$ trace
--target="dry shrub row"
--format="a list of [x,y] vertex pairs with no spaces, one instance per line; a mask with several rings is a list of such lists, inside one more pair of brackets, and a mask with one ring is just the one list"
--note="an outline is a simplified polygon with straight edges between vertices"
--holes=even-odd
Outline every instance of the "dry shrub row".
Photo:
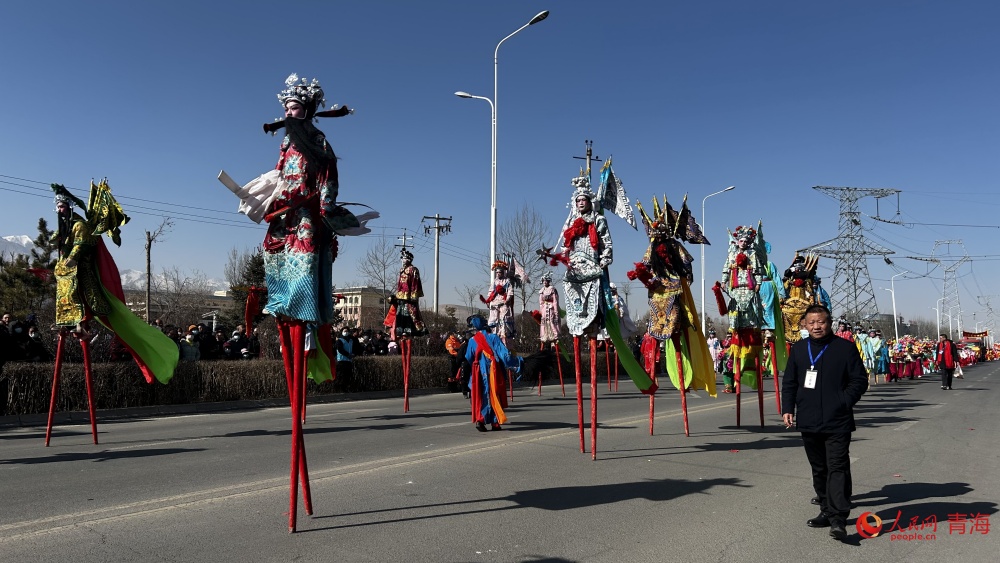
[[[249,361],[221,361],[183,362],[177,366],[173,379],[167,385],[147,384],[134,362],[93,363],[92,370],[95,400],[97,409],[109,409],[161,405],[282,398],[288,396],[282,361],[261,359]],[[3,368],[2,378],[6,379],[6,398],[6,415],[44,413],[48,411],[53,370],[53,363],[8,363]],[[403,389],[402,369],[400,356],[355,358],[354,377],[358,391],[381,391]],[[60,389],[56,406],[57,411],[80,411],[88,409],[83,364],[64,362],[60,379]],[[429,357],[413,356],[411,364],[410,389],[444,388],[449,375],[450,363],[447,357]],[[318,385],[310,380],[307,385],[307,395],[323,395],[343,392],[343,381],[326,382]]]

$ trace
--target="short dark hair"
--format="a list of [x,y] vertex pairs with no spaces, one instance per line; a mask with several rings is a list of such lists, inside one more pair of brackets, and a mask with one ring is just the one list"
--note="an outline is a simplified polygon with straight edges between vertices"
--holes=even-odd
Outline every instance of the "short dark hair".
[[830,310],[825,306],[821,304],[813,304],[808,307],[805,311],[803,318],[808,315],[814,313],[824,313],[827,317],[827,319],[832,319],[832,314]]

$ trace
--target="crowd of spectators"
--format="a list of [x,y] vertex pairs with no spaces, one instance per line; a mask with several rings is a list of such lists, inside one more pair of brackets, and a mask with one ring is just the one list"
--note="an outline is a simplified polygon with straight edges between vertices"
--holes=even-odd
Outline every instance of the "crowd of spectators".
[[0,364],[7,361],[20,361],[41,362],[53,360],[53,356],[44,343],[42,334],[38,327],[35,315],[30,315],[23,321],[15,319],[10,313],[4,313],[0,319]]

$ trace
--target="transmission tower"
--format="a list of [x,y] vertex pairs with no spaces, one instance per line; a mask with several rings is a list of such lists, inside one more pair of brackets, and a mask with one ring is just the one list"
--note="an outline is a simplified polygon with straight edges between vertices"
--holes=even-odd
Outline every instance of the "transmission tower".
[[1000,296],[996,295],[987,295],[983,296],[979,296],[979,304],[986,308],[986,319],[983,325],[983,331],[988,331],[991,338],[992,337],[996,326],[996,315],[991,305],[991,300]]
[[[962,312],[958,288],[956,271],[963,264],[970,260],[962,240],[937,240],[931,253],[936,256],[938,248],[942,246],[949,247],[954,244],[962,247],[963,257],[944,268],[944,276],[943,280],[941,313],[948,312],[949,326],[949,338],[954,340],[954,331],[957,330],[960,336],[962,331]],[[958,309],[957,326],[953,323],[953,311]]]
[[[834,314],[853,321],[870,319],[879,314],[866,260],[868,256],[881,256],[888,262],[887,256],[895,252],[864,238],[858,203],[861,198],[872,197],[878,199],[898,194],[898,189],[876,189],[816,186],[812,188],[840,201],[838,237],[797,251],[835,259],[835,271],[830,293]],[[896,222],[877,218],[884,222]]]

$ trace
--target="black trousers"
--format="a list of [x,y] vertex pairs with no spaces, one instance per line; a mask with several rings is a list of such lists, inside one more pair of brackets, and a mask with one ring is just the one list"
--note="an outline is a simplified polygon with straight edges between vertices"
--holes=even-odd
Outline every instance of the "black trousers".
[[952,384],[953,377],[955,370],[954,368],[951,369],[943,368],[941,370],[941,386],[944,387],[951,388]]
[[850,510],[851,482],[849,446],[852,433],[821,433],[801,432],[807,458],[811,466],[814,491],[819,498],[822,511],[830,517],[847,518]]

